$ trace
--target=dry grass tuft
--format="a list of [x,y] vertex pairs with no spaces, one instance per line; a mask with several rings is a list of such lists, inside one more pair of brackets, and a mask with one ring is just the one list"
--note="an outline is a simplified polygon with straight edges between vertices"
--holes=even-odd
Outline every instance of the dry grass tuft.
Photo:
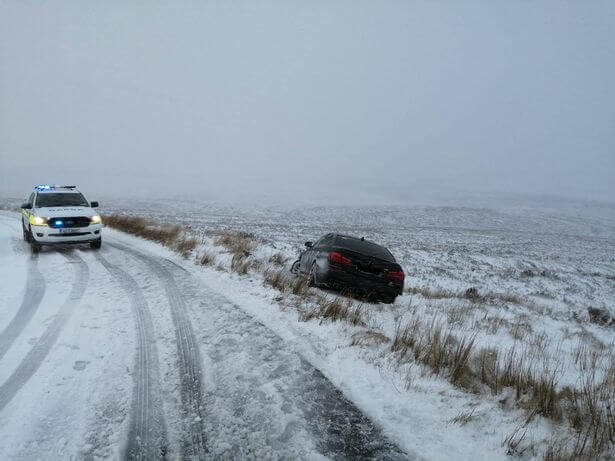
[[529,303],[523,301],[519,296],[508,293],[486,292],[481,294],[476,287],[470,287],[465,292],[458,294],[458,296],[469,300],[475,303],[497,303],[497,302],[510,304],[523,305],[528,305]]
[[196,248],[197,244],[196,239],[192,238],[183,237],[175,240],[175,241],[172,247],[184,257],[188,257],[192,251]]
[[[576,438],[571,441],[555,441],[544,456],[547,460],[596,459],[615,448],[615,359],[601,381],[597,381],[596,376],[600,368],[600,352],[579,348],[575,353],[575,363],[582,371],[581,386],[575,389],[559,386],[558,379],[561,374],[560,363],[537,361],[528,350],[520,351],[517,345],[501,353],[491,347],[475,350],[474,337],[458,339],[439,322],[434,319],[430,324],[423,324],[416,315],[404,326],[398,323],[391,348],[401,362],[413,360],[429,367],[434,373],[439,374],[446,370],[446,375],[450,382],[462,388],[477,390],[485,386],[496,396],[506,389],[513,389],[516,403],[528,413],[527,422],[538,414],[553,421],[566,421],[575,432]],[[507,438],[503,444],[511,454],[520,454],[527,448],[521,448],[526,432],[516,431]]]
[[487,292],[481,294],[476,287],[472,287],[460,292],[455,292],[438,288],[416,287],[409,287],[405,290],[410,294],[416,295],[417,294],[427,299],[437,300],[442,299],[455,299],[453,298],[468,300],[473,303],[482,304],[488,302],[494,303],[499,302],[521,305],[528,305],[529,303],[525,302],[518,296],[506,293]]
[[200,265],[205,266],[211,266],[215,264],[216,260],[216,256],[212,252],[206,251],[205,251],[199,259],[199,261]]
[[509,332],[512,337],[517,340],[524,340],[532,335],[533,331],[533,328],[529,318],[521,318],[509,324]]
[[241,275],[246,275],[249,271],[249,270],[252,265],[252,263],[248,257],[243,254],[235,254],[232,259],[231,264],[231,270]]
[[473,302],[479,302],[483,301],[484,298],[480,295],[477,288],[473,287],[472,287],[470,288],[469,288],[461,295],[460,296]]
[[278,290],[283,293],[287,291],[288,285],[287,280],[282,271],[280,270],[267,270],[264,275],[264,284]]
[[291,290],[293,294],[304,297],[309,293],[309,287],[310,289],[309,280],[307,277],[296,277],[296,278],[291,285]]
[[195,249],[198,243],[196,239],[186,236],[183,230],[180,226],[167,224],[159,224],[151,220],[147,220],[143,218],[121,215],[111,215],[103,217],[103,222],[108,226],[161,244],[181,254],[186,257]]
[[391,340],[390,338],[381,332],[373,330],[369,330],[365,331],[361,331],[354,334],[352,336],[351,346],[361,346],[378,345],[390,342]]
[[571,440],[552,444],[547,453],[555,460],[581,459],[585,460],[606,458],[603,454],[615,451],[615,360],[613,360],[603,379],[597,382],[596,371],[592,366],[582,370],[581,384],[579,389],[564,388],[559,394],[560,399],[564,401],[565,415],[571,425],[575,430],[575,438]]
[[310,290],[309,281],[306,277],[288,277],[283,270],[277,269],[267,269],[264,274],[264,284],[273,288],[274,288],[283,293],[288,292],[301,297],[306,297],[309,293]]
[[280,252],[277,252],[270,257],[268,261],[273,264],[277,266],[284,266],[288,260],[288,258],[284,256],[284,254]]
[[257,244],[256,240],[253,235],[244,232],[224,231],[219,232],[214,240],[214,244],[225,247],[231,254],[238,256],[250,256],[256,248]]
[[469,338],[457,339],[450,330],[445,330],[443,324],[433,319],[429,326],[424,324],[415,316],[404,328],[398,323],[391,350],[398,354],[398,361],[407,361],[413,359],[431,368],[437,375],[444,369],[449,369],[449,380],[455,384],[466,386],[470,381],[471,371],[469,366],[470,358],[474,345],[474,336]]
[[525,439],[527,435],[527,429],[523,430],[522,431],[522,427],[517,427],[511,434],[506,437],[502,443],[502,447],[506,447],[508,456],[515,456],[519,457],[522,456],[528,447],[522,447],[522,444]]
[[[469,365],[470,355],[473,350],[476,336],[474,335],[469,338],[463,338],[454,346],[452,359],[450,367],[450,379],[453,384],[461,385],[463,380],[471,376],[471,371]],[[464,387],[468,387],[467,382]]]
[[477,419],[476,415],[475,414],[476,409],[472,409],[471,411],[467,412],[463,412],[453,418],[449,420],[449,423],[462,425],[462,426],[467,424],[476,419]]
[[318,297],[317,306],[301,315],[301,320],[306,321],[318,318],[322,320],[327,319],[334,321],[346,321],[354,325],[365,325],[363,307],[362,305],[353,306],[352,300],[348,299],[344,300],[342,297],[337,297],[331,300],[322,295]]
[[110,215],[104,217],[103,221],[106,225],[134,235],[140,236],[149,240],[158,242],[170,247],[181,234],[181,228],[176,225],[161,225],[140,217],[136,217],[121,215]]
[[499,377],[499,364],[498,360],[499,356],[497,349],[493,348],[480,348],[477,352],[471,359],[472,363],[470,365],[474,371],[480,383],[493,383],[490,388],[498,383]]
[[474,311],[480,308],[480,306],[474,303],[461,302],[457,305],[449,307],[446,307],[446,314],[449,325],[462,325]]
[[410,294],[416,295],[417,294],[422,296],[427,299],[446,299],[453,298],[457,297],[455,293],[448,291],[440,289],[433,289],[421,287],[409,287],[405,290]]

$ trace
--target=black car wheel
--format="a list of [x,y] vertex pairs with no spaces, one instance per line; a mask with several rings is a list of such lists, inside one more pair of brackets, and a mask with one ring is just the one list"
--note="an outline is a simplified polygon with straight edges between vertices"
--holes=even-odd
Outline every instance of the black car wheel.
[[93,249],[100,249],[102,244],[102,239],[100,238],[94,241],[90,242],[90,247]]
[[290,271],[292,274],[297,275],[299,274],[300,260],[296,260],[292,265]]
[[381,301],[387,304],[392,304],[395,302],[396,298],[396,296],[384,296]]

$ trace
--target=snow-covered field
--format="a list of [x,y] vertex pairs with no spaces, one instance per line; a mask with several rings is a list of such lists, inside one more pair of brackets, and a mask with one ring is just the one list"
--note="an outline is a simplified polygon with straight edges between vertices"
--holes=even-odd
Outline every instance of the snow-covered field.
[[[590,308],[615,318],[615,208],[607,205],[574,203],[569,206],[545,207],[472,208],[459,206],[246,208],[184,203],[158,202],[154,208],[144,204],[121,204],[109,210],[114,213],[132,213],[193,228],[197,234],[202,233],[203,250],[221,253],[210,233],[220,229],[252,233],[261,243],[261,261],[279,251],[291,260],[300,252],[303,242],[333,231],[362,236],[387,245],[405,269],[407,293],[391,305],[367,305],[368,328],[361,328],[312,322],[298,323],[296,314],[290,314],[282,331],[299,329],[329,363],[333,381],[339,372],[340,356],[360,356],[363,364],[368,364],[410,400],[414,419],[424,404],[430,421],[420,424],[441,440],[454,440],[457,445],[468,443],[470,452],[492,457],[495,452],[541,457],[548,443],[575,437],[566,424],[554,424],[548,418],[534,417],[524,426],[529,412],[519,410],[506,391],[493,395],[463,392],[416,364],[399,365],[390,354],[388,342],[354,350],[353,336],[363,331],[375,331],[394,339],[397,326],[419,319],[424,327],[435,322],[458,338],[474,338],[476,350],[496,350],[503,356],[511,351],[526,355],[527,366],[537,374],[552,376],[557,389],[582,387],[586,381],[588,360],[593,364],[592,379],[599,381],[614,371],[612,353],[615,336],[615,325],[591,321]],[[260,284],[246,284],[245,277],[235,277],[240,285],[226,290],[230,293],[242,292],[250,285],[254,295],[262,293],[273,317],[267,324],[284,315],[270,300],[279,298],[277,291],[264,294]],[[364,404],[371,414],[380,413],[402,397],[391,395],[389,405],[379,400]],[[449,457],[445,448],[435,442],[428,458]],[[508,435],[528,431],[519,446],[504,441]],[[463,295],[469,287],[477,289],[480,300],[469,300]],[[421,431],[401,434],[400,439],[411,440]],[[400,420],[393,410],[382,422]],[[420,441],[410,444],[424,452]],[[450,421],[463,420],[462,428]],[[428,407],[434,397],[440,404]],[[455,431],[466,432],[457,438]]]
[[0,212],[0,256],[3,283],[0,287],[0,459],[313,459],[360,458],[405,459],[413,455],[406,453],[301,354],[302,350],[285,341],[223,294],[225,289],[198,279],[196,271],[175,254],[153,244],[109,230],[101,252],[78,248],[46,249],[33,257],[22,240],[18,214]]
[[408,286],[459,291],[473,286],[485,291],[518,295],[527,303],[535,303],[559,319],[586,318],[588,306],[610,308],[614,307],[615,289],[612,278],[615,274],[615,206],[607,207],[556,209],[516,208],[501,210],[486,208],[452,207],[365,207],[245,208],[202,204],[158,201],[154,203],[130,202],[105,207],[104,213],[129,213],[193,227],[199,230],[225,229],[248,232],[265,240],[272,247],[287,251],[290,256],[297,255],[306,240],[314,240],[328,232],[334,231],[367,237],[388,247],[406,270]]
[[[539,415],[531,418],[506,388],[498,394],[452,385],[443,371],[436,375],[430,368],[412,360],[401,363],[390,348],[398,326],[419,319],[425,326],[435,321],[459,338],[475,336],[476,350],[521,348],[533,357],[534,368],[552,370],[559,388],[579,386],[589,356],[593,357],[598,381],[611,366],[615,326],[592,321],[588,307],[615,316],[615,208],[607,206],[557,208],[387,207],[359,207],[245,208],[185,202],[103,202],[103,212],[145,216],[155,221],[189,226],[201,245],[186,259],[155,244],[108,229],[108,243],[101,254],[114,269],[100,272],[101,261],[91,252],[78,250],[67,255],[44,251],[38,265],[46,287],[41,305],[64,306],[70,317],[47,359],[13,401],[0,412],[0,455],[33,457],[52,445],[62,453],[104,457],[117,455],[125,445],[132,388],[131,377],[132,355],[121,352],[127,347],[134,351],[138,335],[132,326],[130,303],[117,292],[117,284],[131,292],[118,269],[129,274],[148,302],[151,319],[142,323],[157,333],[158,366],[149,372],[159,377],[150,392],[163,402],[164,415],[181,415],[182,395],[172,325],[192,324],[203,376],[203,411],[194,413],[213,443],[211,453],[251,458],[341,457],[331,446],[313,435],[325,434],[313,409],[339,401],[336,388],[408,456],[429,459],[505,459],[509,454],[530,458],[541,457],[549,441],[574,434],[565,420],[557,423]],[[297,255],[303,244],[333,230],[365,237],[388,246],[406,271],[407,292],[392,305],[364,304],[365,326],[324,320],[299,321],[295,297],[264,285],[261,271],[241,275],[215,269],[229,267],[231,255],[215,243],[215,232],[222,230],[249,232],[259,244],[253,256],[264,261],[279,251],[290,259]],[[13,228],[13,237],[2,238],[3,279],[15,282],[3,285],[0,330],[6,326],[22,300],[24,283],[40,276],[29,266],[23,246],[12,238],[19,232]],[[31,348],[46,337],[41,332],[58,314],[39,308],[3,360],[0,378],[5,383]],[[174,265],[177,289],[188,296],[187,306],[167,309],[168,285],[152,279],[152,262],[130,253],[130,249],[177,264],[199,283],[193,283]],[[84,262],[90,270],[90,280],[77,307],[62,300],[70,289],[49,267],[59,266],[66,272]],[[33,407],[55,388],[66,389],[88,410],[76,415],[61,410],[53,424],[66,424],[68,429],[44,432],[55,426],[38,415],[54,408],[73,408],[61,399],[49,398],[42,413]],[[167,416],[167,431],[159,431],[170,443],[171,458],[181,451],[182,417]],[[205,250],[215,255],[216,263],[205,268],[193,263]],[[368,332],[381,334],[382,341],[356,341]],[[91,370],[84,389],[75,385],[85,370]],[[481,299],[465,299],[465,291],[475,287]],[[526,434],[518,444],[506,438],[516,432]],[[86,338],[78,332],[90,324],[93,333]],[[326,381],[304,378],[322,372]],[[173,312],[186,312],[184,320],[173,317]],[[354,414],[342,404],[342,415]],[[74,339],[61,339],[72,330]],[[246,357],[246,349],[260,352]],[[249,451],[234,451],[244,444]],[[96,344],[106,345],[104,355]],[[82,428],[101,423],[102,428]]]

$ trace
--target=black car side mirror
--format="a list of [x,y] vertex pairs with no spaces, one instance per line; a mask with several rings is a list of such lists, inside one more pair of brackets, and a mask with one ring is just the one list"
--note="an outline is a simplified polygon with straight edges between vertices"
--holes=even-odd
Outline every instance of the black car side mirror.
[[311,241],[307,241],[306,243],[305,241],[305,247],[310,248],[314,247],[313,246],[313,243]]
[[93,201],[89,203],[92,208],[95,208],[99,206],[99,202],[97,201]]
[[21,206],[22,209],[32,209],[32,204],[30,203],[23,203]]

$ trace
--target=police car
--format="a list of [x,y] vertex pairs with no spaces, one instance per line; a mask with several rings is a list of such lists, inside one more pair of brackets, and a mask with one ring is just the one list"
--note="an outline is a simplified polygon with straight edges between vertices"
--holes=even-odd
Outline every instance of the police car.
[[42,245],[88,243],[94,249],[100,249],[102,241],[102,231],[103,225],[100,215],[93,209],[98,207],[98,202],[88,202],[75,186],[37,185],[22,207],[22,227],[24,240],[31,244],[32,251],[38,252]]

